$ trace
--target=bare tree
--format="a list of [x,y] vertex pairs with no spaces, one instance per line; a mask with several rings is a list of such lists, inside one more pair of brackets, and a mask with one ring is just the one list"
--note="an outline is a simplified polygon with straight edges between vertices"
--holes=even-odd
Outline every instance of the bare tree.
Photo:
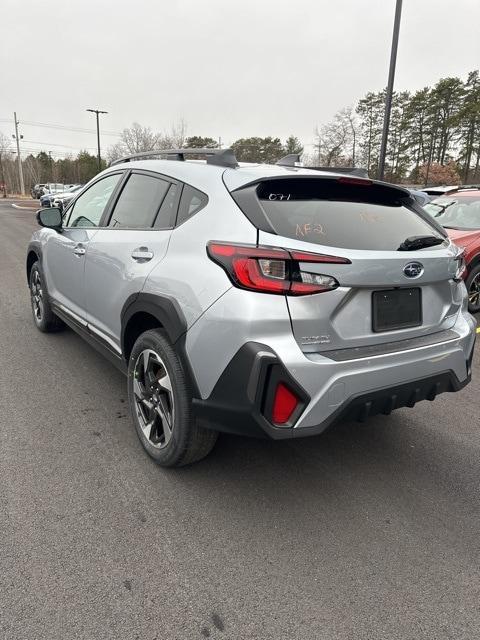
[[355,166],[357,155],[356,151],[357,149],[357,142],[359,127],[359,123],[354,110],[351,105],[343,110],[343,116],[345,120],[348,124],[350,128],[351,140],[351,150],[352,166]]
[[157,149],[163,149],[180,148],[184,147],[186,139],[187,126],[185,121],[182,117],[178,122],[171,125],[170,130],[159,135],[158,144]]
[[5,198],[7,191],[5,176],[4,167],[4,162],[10,157],[11,153],[11,143],[9,138],[2,132],[0,132],[0,184],[4,185],[3,190],[3,194]]
[[107,155],[110,162],[119,158],[125,155],[153,150],[158,147],[160,135],[153,132],[150,127],[144,127],[135,121],[130,128],[125,128],[122,132],[120,141],[108,149]]
[[352,159],[356,137],[353,112],[351,108],[343,109],[336,113],[332,121],[315,130],[317,153],[317,161],[319,165],[328,166],[348,166],[352,164]]
[[185,142],[187,126],[183,118],[177,123],[172,125],[169,131],[162,133],[155,133],[150,127],[146,127],[134,122],[130,128],[125,128],[122,133],[120,141],[108,149],[107,154],[107,158],[109,162],[119,159],[123,156],[158,149],[181,148]]

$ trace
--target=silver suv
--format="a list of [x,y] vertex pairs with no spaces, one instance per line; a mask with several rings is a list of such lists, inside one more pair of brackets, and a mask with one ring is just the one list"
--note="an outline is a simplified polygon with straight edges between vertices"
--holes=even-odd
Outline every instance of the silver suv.
[[288,156],[275,165],[239,165],[231,150],[183,149],[128,156],[95,177],[62,213],[54,208],[37,212],[41,229],[35,232],[28,249],[27,270],[35,325],[42,331],[55,331],[67,323],[127,374],[129,404],[136,430],[144,448],[157,463],[166,466],[184,465],[200,459],[212,449],[219,431],[281,439],[315,435],[337,420],[352,418],[362,420],[463,388],[470,380],[476,321],[468,313],[461,252],[405,189],[350,174],[311,170],[297,166],[297,157]]

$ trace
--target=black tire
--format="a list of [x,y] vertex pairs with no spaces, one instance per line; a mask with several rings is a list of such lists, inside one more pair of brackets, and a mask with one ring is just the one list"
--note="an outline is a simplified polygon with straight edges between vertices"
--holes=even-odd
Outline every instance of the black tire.
[[478,313],[480,310],[480,264],[472,269],[469,274],[465,284],[468,292],[469,300],[469,311],[472,313]]
[[129,405],[137,434],[143,447],[156,463],[164,467],[177,467],[187,465],[202,459],[209,454],[214,446],[218,436],[217,432],[199,426],[192,412],[192,390],[188,375],[184,368],[180,359],[161,330],[155,329],[147,331],[140,336],[135,343],[130,356],[128,370],[128,391]]
[[32,266],[30,273],[29,280],[32,313],[34,322],[37,328],[41,331],[46,333],[53,332],[57,332],[64,328],[64,323],[54,314],[49,302],[44,276],[40,264],[37,260]]

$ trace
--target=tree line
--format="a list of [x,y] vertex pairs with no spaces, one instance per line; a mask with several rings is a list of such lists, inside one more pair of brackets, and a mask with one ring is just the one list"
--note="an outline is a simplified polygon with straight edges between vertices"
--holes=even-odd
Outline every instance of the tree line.
[[[454,184],[480,182],[480,76],[478,70],[474,70],[463,80],[457,77],[442,78],[434,86],[428,86],[414,92],[398,91],[394,93],[385,168],[385,179],[394,183],[425,184]],[[385,101],[385,91],[367,93],[357,104],[340,110],[331,121],[315,129],[311,147],[307,152],[297,137],[293,135],[283,142],[277,137],[251,137],[238,139],[230,145],[239,161],[274,163],[284,155],[291,153],[301,154],[305,166],[357,166],[366,168],[372,178],[377,177]],[[167,132],[156,133],[149,127],[134,123],[123,131],[118,142],[107,150],[104,166],[123,155],[156,149],[191,147],[220,147],[220,141],[211,137],[186,135],[186,123],[182,120]],[[26,186],[41,182],[85,183],[98,172],[96,157],[83,150],[77,155],[54,160],[43,151],[35,155],[31,154],[22,159]],[[12,150],[9,138],[0,132],[0,183],[5,183],[11,192],[19,191],[16,157]]]
[[[426,87],[413,93],[407,91],[395,92],[393,100],[392,113],[386,159],[386,179],[395,182],[409,181],[414,183],[430,181],[428,173],[446,168],[456,175],[458,183],[480,180],[480,83],[479,70],[469,72],[466,81],[456,77],[443,78],[432,87]],[[378,163],[385,93],[369,93],[358,104],[355,111],[358,122],[361,162],[375,178]]]

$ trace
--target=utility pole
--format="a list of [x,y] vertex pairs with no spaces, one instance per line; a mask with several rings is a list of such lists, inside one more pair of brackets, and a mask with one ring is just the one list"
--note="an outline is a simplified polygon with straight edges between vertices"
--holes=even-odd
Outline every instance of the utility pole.
[[19,140],[24,136],[19,136],[18,131],[18,124],[16,112],[14,112],[15,135],[13,136],[16,140],[17,151],[18,169],[19,173],[20,185],[22,195],[25,195],[25,190],[24,181],[23,170],[20,152],[20,144]]
[[98,157],[98,170],[101,171],[101,162],[100,141],[99,118],[99,114],[107,114],[108,112],[96,109],[86,109],[86,111],[91,112],[96,114],[97,139]]
[[5,178],[4,174],[2,158],[3,153],[0,149],[0,178],[1,184],[0,188],[3,192],[3,198],[6,198],[6,194],[7,190],[6,189]]
[[378,171],[380,180],[384,179],[385,161],[388,138],[392,101],[395,73],[397,53],[402,6],[402,0],[396,0],[396,7],[394,24],[392,42],[390,62],[388,81],[385,104],[385,109],[382,136]]
[[49,158],[49,163],[51,179],[52,182],[55,182],[55,178],[53,169],[53,165],[52,152],[50,151],[48,152]]

